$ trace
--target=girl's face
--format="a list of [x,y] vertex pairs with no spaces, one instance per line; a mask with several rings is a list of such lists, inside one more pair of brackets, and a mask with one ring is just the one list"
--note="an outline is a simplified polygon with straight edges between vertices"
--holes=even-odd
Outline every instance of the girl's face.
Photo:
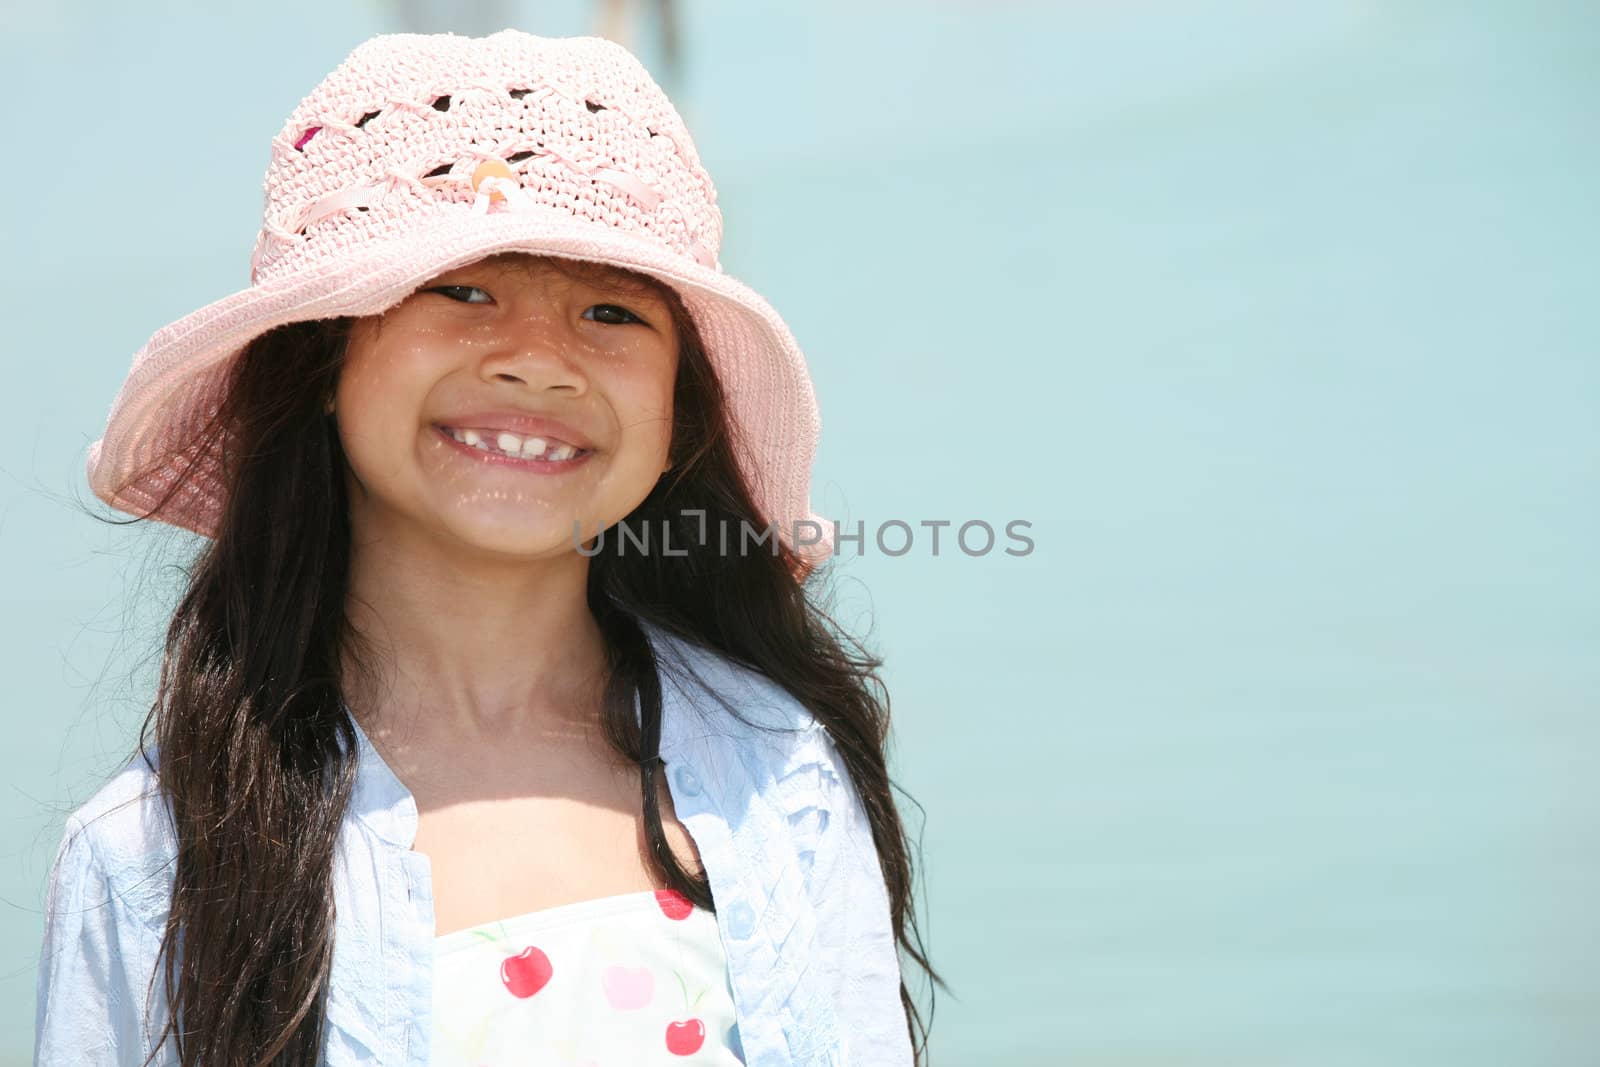
[[561,555],[627,515],[645,498],[668,465],[679,341],[666,300],[616,275],[610,280],[578,281],[542,259],[494,257],[440,274],[389,311],[354,323],[335,398],[338,426],[349,469],[353,531],[361,539],[398,526],[443,537],[459,546],[504,555],[543,557]]

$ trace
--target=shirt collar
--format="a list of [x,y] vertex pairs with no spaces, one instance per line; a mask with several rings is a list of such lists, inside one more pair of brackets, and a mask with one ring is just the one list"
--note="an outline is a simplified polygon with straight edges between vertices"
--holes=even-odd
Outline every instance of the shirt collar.
[[347,706],[345,710],[355,731],[357,742],[357,777],[350,804],[350,811],[383,839],[404,849],[410,849],[415,842],[418,823],[417,807],[413,795],[383,759]]

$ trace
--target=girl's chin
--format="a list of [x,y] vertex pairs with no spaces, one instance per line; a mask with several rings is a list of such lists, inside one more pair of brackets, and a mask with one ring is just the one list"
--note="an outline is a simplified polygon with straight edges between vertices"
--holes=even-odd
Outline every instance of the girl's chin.
[[453,540],[461,544],[467,551],[530,559],[577,555],[585,540],[574,532],[574,524],[570,520],[564,523],[545,521],[530,523],[525,519],[520,522],[451,522],[448,530]]

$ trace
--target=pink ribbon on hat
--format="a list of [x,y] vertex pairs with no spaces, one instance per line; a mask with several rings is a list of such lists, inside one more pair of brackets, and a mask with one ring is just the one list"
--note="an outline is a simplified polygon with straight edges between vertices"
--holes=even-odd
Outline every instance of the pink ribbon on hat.
[[[480,181],[472,210],[480,215],[500,210],[513,212],[540,208],[539,204],[521,184],[502,176],[489,176]],[[584,172],[587,176],[613,184],[637,200],[648,210],[655,210],[664,199],[661,194],[633,176],[616,170],[598,169],[591,172]],[[685,243],[689,251],[702,266],[720,269],[717,259],[703,246],[691,239]]]
[[[357,209],[375,203],[396,184],[403,181],[426,188],[433,181],[390,171],[382,183],[338,191],[305,206],[289,228],[268,225],[265,233],[280,239],[290,238],[305,227],[336,213]],[[472,206],[474,213],[484,215],[497,210],[513,212],[540,209],[540,205],[519,182],[503,176],[491,175],[479,182]],[[578,174],[613,185],[638,202],[645,211],[653,211],[661,206],[664,196],[634,175],[607,168],[586,168],[562,154],[547,149],[543,154],[553,157]],[[721,270],[716,257],[700,243],[690,239],[685,242],[688,251],[701,266]],[[252,277],[256,273],[263,248],[259,242],[251,261]]]

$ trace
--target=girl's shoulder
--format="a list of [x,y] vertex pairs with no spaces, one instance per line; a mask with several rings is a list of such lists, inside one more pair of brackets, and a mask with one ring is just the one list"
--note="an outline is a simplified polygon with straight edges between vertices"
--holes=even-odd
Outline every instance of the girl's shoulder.
[[643,624],[656,655],[663,688],[662,750],[694,740],[714,737],[730,744],[784,753],[811,744],[827,734],[812,712],[782,685],[755,668],[739,662],[724,653],[679,636],[651,624]]
[[798,831],[812,824],[818,831],[842,808],[858,808],[846,766],[828,730],[798,698],[770,677],[719,652],[649,626],[644,627],[657,653],[663,684],[661,754],[667,762],[689,770],[688,793],[701,788],[723,792],[722,807],[735,811],[758,794],[786,813]]
[[168,908],[172,862],[178,849],[169,807],[161,793],[154,747],[137,750],[128,762],[68,816],[54,862],[55,870],[73,869],[102,884],[106,898],[116,900],[135,915],[156,922]]

